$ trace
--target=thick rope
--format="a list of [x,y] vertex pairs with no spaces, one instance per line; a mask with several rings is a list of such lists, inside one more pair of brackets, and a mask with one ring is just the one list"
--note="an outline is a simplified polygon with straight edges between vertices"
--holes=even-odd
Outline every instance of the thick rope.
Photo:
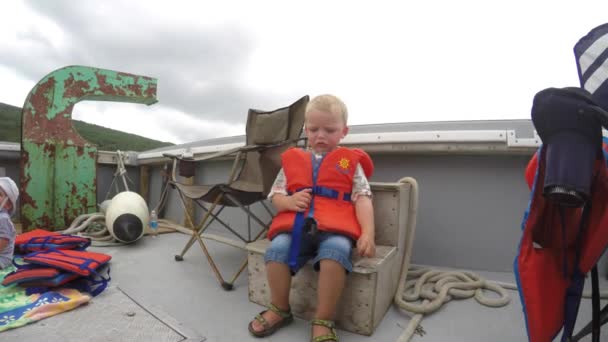
[[[513,284],[500,283],[488,281],[471,272],[465,271],[444,271],[413,267],[408,273],[403,292],[397,294],[401,296],[398,306],[402,309],[415,314],[408,326],[399,338],[399,342],[409,341],[414,333],[421,333],[420,323],[424,315],[434,312],[451,299],[464,299],[474,297],[480,304],[491,307],[501,307],[509,303],[510,298],[505,288],[517,289]],[[499,295],[490,297],[484,294],[484,290],[495,292]]]
[[[474,297],[480,304],[491,307],[500,307],[509,303],[510,299],[508,294],[505,289],[495,283],[487,281],[471,272],[461,271],[448,271],[432,270],[428,268],[412,268],[408,273],[408,281],[406,281],[405,290],[402,294],[404,301],[402,308],[410,312],[416,313],[429,314],[439,309],[441,305],[449,301],[454,298],[459,299]],[[484,295],[484,290],[496,292],[499,296],[498,298],[492,298]],[[430,300],[427,304],[417,304],[415,303],[424,299]]]
[[[509,301],[508,295],[504,289],[500,287],[498,283],[491,283],[470,272],[442,271],[414,267],[410,271],[410,262],[414,239],[418,205],[418,183],[414,178],[406,177],[399,180],[400,183],[409,184],[411,188],[410,192],[403,260],[400,275],[400,281],[394,299],[395,304],[402,309],[415,314],[408,326],[399,338],[398,342],[405,342],[410,340],[414,333],[422,333],[420,323],[424,314],[436,311],[446,302],[454,298],[464,298],[475,297],[477,301],[485,305],[496,307],[506,305]],[[483,288],[499,293],[500,298],[490,298],[483,295]],[[421,299],[423,303],[415,303]]]
[[[393,301],[399,308],[414,314],[406,328],[398,339],[397,342],[408,342],[414,334],[424,335],[424,329],[419,325],[424,315],[438,310],[443,304],[454,298],[462,299],[473,297],[481,304],[491,307],[500,307],[508,304],[510,300],[507,290],[519,290],[515,284],[485,280],[471,272],[465,271],[442,271],[414,266],[410,271],[410,262],[414,237],[418,204],[418,185],[415,179],[406,176],[398,182],[411,185],[407,227],[404,247],[405,249],[400,274],[400,281]],[[499,297],[488,297],[484,295],[484,290],[496,292]],[[608,291],[600,291],[600,298],[608,300]],[[583,298],[591,298],[591,293],[587,291],[582,293]]]
[[[100,206],[101,212],[89,214],[84,214],[77,217],[68,228],[59,232],[65,234],[69,234],[82,236],[91,239],[91,245],[101,247],[120,246],[128,244],[115,240],[105,225],[105,208],[103,202]],[[118,149],[116,152],[116,169],[114,176],[106,194],[107,201],[112,190],[112,186],[115,186],[115,190],[116,194],[120,193],[119,185],[116,178],[121,177],[125,191],[129,191],[128,182],[134,184],[128,176],[124,161],[125,154]]]
[[119,246],[126,244],[115,240],[108,230],[105,224],[105,214],[101,213],[94,213],[92,214],[84,214],[77,217],[67,229],[58,232],[65,234],[68,234],[82,236],[91,239],[91,245],[100,247]]

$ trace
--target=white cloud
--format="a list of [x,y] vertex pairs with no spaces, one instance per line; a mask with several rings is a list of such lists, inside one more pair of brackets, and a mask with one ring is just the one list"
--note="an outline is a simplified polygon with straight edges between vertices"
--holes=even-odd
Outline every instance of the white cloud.
[[38,80],[51,71],[66,65],[81,64],[144,75],[158,78],[158,104],[148,108],[140,105],[87,103],[76,106],[82,120],[158,139],[177,143],[242,133],[248,108],[271,109],[287,105],[305,94],[336,93],[349,107],[351,124],[430,121],[529,118],[532,96],[542,88],[579,85],[572,49],[577,40],[597,25],[604,23],[608,5],[605,1],[529,1],[492,2],[482,1],[427,1],[423,2],[379,1],[374,2],[310,1],[305,4],[277,1],[170,2],[130,1],[80,2],[58,0],[3,3],[0,14],[0,102],[21,106],[29,90]]
[[74,119],[96,124],[105,127],[162,141],[178,143],[182,143],[224,136],[240,135],[245,133],[244,124],[232,124],[216,120],[206,120],[197,118],[179,111],[156,104],[149,106],[139,104],[112,102],[100,103],[85,101],[75,105],[72,115]]
[[0,85],[0,102],[19,107],[22,107],[28,93],[34,85],[34,82],[23,79],[21,75],[7,67],[0,65],[0,83],[10,83],[10,85]]

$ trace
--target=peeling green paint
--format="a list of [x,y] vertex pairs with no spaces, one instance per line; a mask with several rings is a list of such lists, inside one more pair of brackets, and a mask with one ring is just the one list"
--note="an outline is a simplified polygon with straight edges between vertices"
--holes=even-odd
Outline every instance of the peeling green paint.
[[75,103],[85,100],[109,101],[139,103],[150,105],[157,102],[156,95],[156,79],[120,72],[81,66],[69,66],[50,73],[38,82],[28,95],[22,112],[21,191],[21,219],[24,231],[39,228],[50,230],[58,230],[66,228],[79,215],[96,211],[96,169],[97,147],[83,139],[72,127],[71,114]]

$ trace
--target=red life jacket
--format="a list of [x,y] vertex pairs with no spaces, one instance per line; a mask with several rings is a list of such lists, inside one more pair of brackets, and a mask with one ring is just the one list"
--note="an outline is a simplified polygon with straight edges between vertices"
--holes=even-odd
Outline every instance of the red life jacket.
[[596,263],[608,245],[608,169],[603,155],[596,160],[590,201],[591,205],[585,225],[581,229],[582,212],[580,208],[558,208],[558,205],[543,196],[545,165],[544,154],[547,147],[543,146],[540,152],[534,155],[526,170],[526,179],[532,190],[532,196],[522,224],[523,231],[517,256],[514,263],[516,277],[525,315],[529,341],[552,341],[562,328],[569,330],[573,327],[584,282],[584,277]]
[[106,254],[93,252],[66,250],[62,251],[56,250],[47,250],[29,254],[23,257],[24,260],[30,263],[54,267],[63,270],[83,276],[88,276],[96,273],[96,269],[110,261],[111,256]]
[[37,229],[17,235],[15,239],[15,248],[18,253],[25,254],[31,252],[52,249],[70,249],[83,250],[87,248],[91,243],[90,239],[84,237],[48,231],[41,229]]
[[[290,194],[305,188],[313,188],[313,198],[314,204],[313,217],[316,221],[320,231],[333,232],[343,234],[357,240],[361,233],[361,228],[357,220],[353,203],[350,199],[353,183],[353,178],[357,165],[361,164],[366,176],[370,177],[373,172],[373,163],[368,154],[359,149],[351,149],[339,147],[325,156],[318,170],[317,182],[313,185],[313,165],[311,152],[296,148],[291,148],[282,154],[282,165],[287,181],[287,189]],[[272,240],[278,233],[291,231],[296,215],[294,211],[284,211],[277,214],[273,220],[268,233],[268,238]],[[314,195],[318,190],[331,193],[332,196]],[[308,216],[310,208],[304,214]]]
[[24,267],[19,268],[18,264],[18,269],[6,275],[2,282],[2,285],[7,286],[13,284],[17,284],[22,287],[54,287],[62,285],[80,277],[80,275],[72,273],[67,273],[61,270],[51,267],[36,267],[32,268]]
[[13,284],[25,287],[27,294],[46,292],[49,287],[65,286],[88,292],[95,297],[104,290],[110,280],[108,267],[107,272],[107,278],[99,274],[97,270],[110,261],[112,256],[100,253],[72,250],[59,250],[51,249],[31,253],[23,256],[24,264],[14,263],[18,269],[8,274],[1,283],[6,286]]

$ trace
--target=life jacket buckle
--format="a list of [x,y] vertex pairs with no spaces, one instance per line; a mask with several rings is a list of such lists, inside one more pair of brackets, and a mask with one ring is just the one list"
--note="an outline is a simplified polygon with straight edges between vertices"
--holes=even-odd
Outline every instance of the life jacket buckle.
[[318,242],[319,234],[319,233],[316,221],[312,218],[306,218],[304,225],[303,230],[306,235],[312,242],[316,244]]

